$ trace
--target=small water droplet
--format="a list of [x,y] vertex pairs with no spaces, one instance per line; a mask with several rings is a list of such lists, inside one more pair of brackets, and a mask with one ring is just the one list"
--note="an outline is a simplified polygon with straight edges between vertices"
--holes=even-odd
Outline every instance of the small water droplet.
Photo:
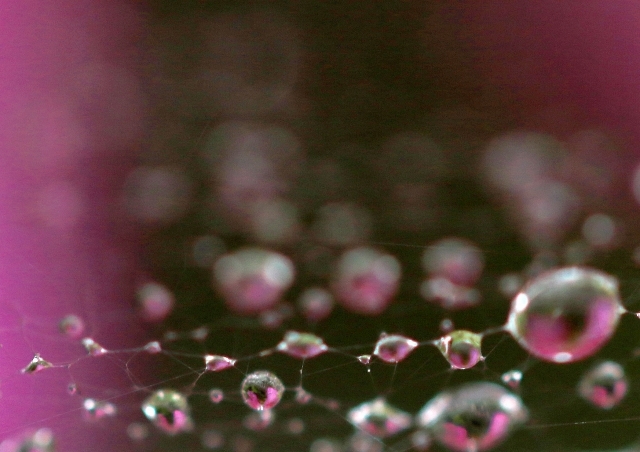
[[138,303],[142,319],[148,322],[158,322],[162,321],[170,314],[174,307],[175,303],[175,298],[172,292],[165,286],[156,282],[148,282],[139,288],[137,294]]
[[318,322],[328,317],[332,312],[334,305],[333,297],[328,290],[318,287],[313,287],[305,290],[300,296],[298,300],[298,308],[305,318],[310,322]]
[[42,358],[39,353],[36,353],[30,363],[24,368],[20,371],[24,374],[28,374],[33,373],[40,371],[44,369],[54,367],[51,363]]
[[397,363],[405,359],[419,344],[414,340],[400,335],[389,335],[382,333],[376,343],[373,354],[382,360],[389,363]]
[[85,328],[84,321],[78,316],[73,314],[69,314],[61,319],[59,324],[59,328],[60,332],[70,338],[75,339],[80,339],[84,333]]
[[278,404],[284,391],[284,386],[278,377],[272,373],[267,371],[255,371],[248,375],[243,381],[241,387],[241,391],[244,402],[251,408],[258,411],[271,409]]
[[294,331],[288,331],[281,342],[276,347],[278,351],[297,358],[311,358],[326,352],[328,349],[322,338],[310,333],[301,333]]
[[106,349],[92,339],[93,338],[84,337],[81,342],[84,347],[91,356],[100,356],[108,353],[107,349]]
[[392,406],[381,397],[354,407],[348,412],[347,417],[352,424],[357,428],[373,436],[380,438],[386,438],[392,436],[409,428],[412,424],[412,416],[407,413]]
[[69,383],[67,387],[67,391],[69,395],[74,395],[78,393],[78,389],[76,383]]
[[481,347],[482,335],[464,330],[456,330],[440,338],[437,345],[442,354],[449,362],[454,369],[466,369],[474,367],[482,358]]
[[501,381],[508,386],[514,390],[519,389],[523,376],[522,371],[515,369],[517,370],[511,370],[504,373],[501,377]]
[[92,421],[101,419],[107,417],[111,417],[116,415],[117,410],[115,405],[107,401],[101,401],[90,398],[84,399],[83,405],[85,416],[85,418]]
[[623,368],[617,363],[610,361],[606,361],[596,365],[583,375],[578,385],[578,394],[587,401],[600,408],[606,409],[610,409],[618,405],[624,398],[627,393],[628,387],[628,382]]
[[358,361],[364,365],[368,366],[371,363],[372,355],[366,354],[365,355],[361,355],[357,357]]
[[182,432],[189,431],[194,427],[190,415],[190,409],[186,397],[182,394],[176,391],[169,389],[162,389],[155,392],[142,403],[141,408],[146,417],[161,430],[166,433],[172,435]]
[[204,358],[205,362],[205,366],[207,371],[216,372],[224,370],[234,366],[237,360],[225,356],[217,355],[205,355]]

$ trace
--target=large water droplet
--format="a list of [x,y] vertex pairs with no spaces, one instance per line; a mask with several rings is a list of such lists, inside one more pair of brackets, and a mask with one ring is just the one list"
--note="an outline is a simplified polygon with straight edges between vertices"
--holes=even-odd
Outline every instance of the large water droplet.
[[294,331],[288,331],[281,342],[277,346],[277,350],[288,355],[301,359],[314,357],[327,351],[328,347],[324,342],[322,338],[310,333],[302,333]]
[[476,382],[464,385],[456,389],[441,392],[426,404],[417,415],[416,423],[430,432],[438,442],[453,450],[463,452],[476,452],[490,449],[500,443],[517,427],[526,421],[528,417],[528,413],[521,400],[501,386],[492,383]]
[[464,330],[457,330],[446,335],[439,339],[437,345],[442,354],[449,362],[454,369],[467,369],[475,366],[482,358],[481,347],[482,335]]
[[624,370],[619,364],[611,361],[605,361],[595,366],[583,375],[578,386],[578,392],[581,397],[596,406],[605,409],[610,409],[618,405],[627,393],[628,385]]
[[619,296],[617,279],[603,272],[589,268],[567,267],[549,271],[538,276],[531,281],[514,297],[506,328],[519,343],[529,352],[540,359],[560,363],[576,361],[592,355],[602,347],[614,333],[620,316],[624,311]]
[[400,264],[396,258],[388,254],[382,253],[372,248],[362,247],[348,251],[341,256],[336,265],[336,271],[333,283],[333,288],[338,299],[345,308],[353,312],[365,315],[377,315],[384,311],[397,290],[401,272]]
[[394,435],[409,428],[412,424],[412,418],[409,414],[394,407],[389,404],[383,398],[378,398],[357,406],[350,410],[347,417],[352,424],[357,428],[375,437],[384,438]]
[[214,267],[214,274],[215,282],[225,298],[228,308],[240,314],[256,314],[273,308],[283,294],[293,283],[295,273],[293,264],[289,258],[283,255],[272,251],[256,248],[247,248],[224,255],[216,263]]
[[284,391],[284,386],[280,379],[272,373],[267,371],[255,371],[248,375],[243,381],[241,387],[241,391],[244,402],[251,408],[259,411],[272,408],[278,404]]
[[190,415],[190,409],[186,397],[182,394],[176,391],[168,389],[163,389],[155,392],[143,402],[141,408],[146,417],[164,432],[173,435],[182,432],[191,431],[193,424]]
[[405,359],[418,345],[416,341],[400,335],[389,335],[382,333],[376,343],[373,354],[382,360],[389,363],[397,363]]

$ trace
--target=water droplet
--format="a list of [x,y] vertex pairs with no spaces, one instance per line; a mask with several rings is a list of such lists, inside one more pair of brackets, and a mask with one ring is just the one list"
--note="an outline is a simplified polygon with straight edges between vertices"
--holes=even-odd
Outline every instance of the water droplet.
[[69,314],[60,320],[59,327],[60,332],[68,337],[72,339],[80,339],[84,333],[85,327],[83,320],[78,316],[73,314]]
[[521,400],[501,386],[491,383],[477,382],[464,385],[456,389],[443,391],[437,395],[424,406],[417,415],[416,422],[433,435],[436,440],[445,446],[453,450],[463,452],[472,452],[490,449],[503,441],[514,429],[528,420],[528,413]]
[[219,431],[213,430],[205,430],[202,434],[201,439],[201,443],[204,448],[211,450],[220,449],[224,444],[224,436]]
[[208,394],[211,401],[213,403],[217,404],[221,402],[224,398],[224,394],[222,390],[217,388],[215,389],[211,389]]
[[361,355],[357,357],[358,361],[364,365],[368,365],[367,366],[371,363],[372,355],[366,354],[365,355]]
[[32,430],[19,436],[18,438],[3,440],[5,441],[0,442],[0,451],[15,452],[55,452],[55,440],[52,430],[47,428],[41,428],[35,431]]
[[241,387],[241,391],[244,402],[251,408],[259,411],[273,408],[278,404],[284,391],[284,386],[278,377],[272,373],[267,371],[255,371],[248,375],[243,381]]
[[350,410],[347,415],[348,420],[357,428],[373,436],[380,438],[384,438],[392,436],[409,428],[412,424],[412,416],[407,413],[392,406],[382,398],[378,398],[357,406]]
[[193,426],[190,416],[190,409],[186,397],[180,393],[176,391],[168,389],[163,389],[155,392],[144,401],[141,407],[143,412],[147,418],[162,431],[171,435],[191,430]]
[[346,452],[383,452],[383,448],[384,444],[379,440],[371,435],[358,430],[348,439],[343,450]]
[[441,277],[427,278],[420,286],[420,295],[428,301],[436,303],[445,309],[452,310],[464,309],[476,305],[480,302],[481,298],[480,292],[476,289],[463,286],[457,285],[445,278]]
[[314,357],[327,351],[328,349],[322,338],[310,333],[301,333],[294,331],[288,331],[281,342],[277,346],[277,350],[288,355],[301,359]]
[[302,419],[298,418],[292,418],[287,421],[286,427],[287,431],[287,432],[293,435],[299,435],[304,432],[305,426],[304,422]]
[[92,338],[87,337],[83,338],[81,342],[84,347],[91,356],[100,356],[108,353],[107,349],[106,349],[92,339]]
[[481,274],[484,266],[484,259],[481,250],[474,244],[468,240],[457,238],[445,238],[427,247],[423,254],[422,261],[425,271],[433,277],[441,277],[446,279],[456,286],[472,286],[477,281]]
[[482,335],[464,330],[456,330],[438,340],[437,346],[443,355],[449,362],[454,369],[466,369],[474,367],[479,361],[483,359],[481,352],[481,347]]
[[115,405],[107,401],[101,401],[90,398],[84,399],[83,406],[86,419],[91,420],[98,420],[107,417],[111,417],[116,415],[117,410]]
[[367,247],[361,247],[346,252],[341,256],[336,265],[336,271],[332,287],[338,299],[345,308],[353,312],[365,315],[378,315],[385,310],[397,290],[400,278],[401,270],[400,263],[395,257]]
[[303,404],[307,404],[312,399],[312,395],[306,391],[301,387],[298,387],[296,391],[295,399],[297,403]]
[[403,360],[418,346],[417,342],[409,338],[399,335],[389,335],[382,333],[376,343],[373,354],[382,360],[389,363],[397,363]]
[[261,410],[263,411],[252,412],[246,416],[243,420],[243,426],[249,430],[256,431],[260,431],[265,429],[270,426],[274,422],[275,416],[272,410]]
[[431,436],[426,431],[422,430],[416,430],[411,436],[411,442],[413,449],[420,452],[425,452],[429,450],[432,444],[432,440]]
[[208,337],[209,333],[209,329],[205,326],[192,330],[190,333],[190,337],[194,340],[196,341],[203,342]]
[[592,355],[602,347],[614,333],[620,316],[624,310],[620,300],[617,280],[608,274],[594,269],[575,267],[565,267],[541,274],[528,283],[513,299],[506,328],[524,349],[540,359],[560,363],[576,361]]
[[147,438],[149,434],[149,431],[146,425],[138,422],[132,422],[127,427],[127,433],[130,439],[137,441],[141,441]]
[[69,383],[67,387],[67,391],[69,395],[74,395],[78,393],[78,389],[76,383]]
[[333,297],[329,291],[319,287],[313,287],[305,290],[300,296],[298,300],[298,306],[300,311],[307,320],[311,322],[318,322],[328,317],[332,312],[334,305]]
[[518,370],[510,370],[501,375],[501,381],[514,390],[519,389],[523,376],[522,371]]
[[156,341],[152,341],[148,343],[142,348],[146,351],[151,354],[156,354],[161,352],[162,348],[160,342]]
[[206,370],[209,371],[216,372],[221,371],[234,366],[237,360],[225,356],[217,355],[205,355],[204,357]]
[[295,271],[292,261],[284,255],[268,250],[256,248],[247,248],[224,255],[216,263],[214,267],[214,278],[219,289],[223,295],[229,308],[233,311],[240,314],[256,314],[273,308],[294,281]]
[[42,358],[39,353],[36,353],[30,363],[24,368],[20,371],[24,374],[37,372],[47,368],[54,367],[51,363]]
[[142,319],[148,322],[158,322],[162,321],[170,314],[174,307],[175,303],[175,298],[172,292],[162,284],[154,282],[149,282],[138,288],[137,297]]
[[619,364],[611,361],[605,361],[595,366],[583,375],[578,386],[578,392],[581,397],[596,406],[605,409],[610,409],[618,405],[625,396],[628,389],[628,384],[624,370]]

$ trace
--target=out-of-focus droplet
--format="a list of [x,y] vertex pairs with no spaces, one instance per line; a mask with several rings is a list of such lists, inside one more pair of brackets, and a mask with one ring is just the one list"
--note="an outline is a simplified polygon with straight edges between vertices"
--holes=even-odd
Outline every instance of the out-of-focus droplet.
[[69,395],[76,395],[78,392],[78,388],[76,383],[69,383],[67,387],[67,391]]
[[222,390],[220,389],[214,388],[216,389],[211,389],[208,394],[211,402],[217,404],[221,402],[224,398],[224,394]]
[[474,367],[479,361],[483,359],[481,349],[482,335],[464,330],[456,330],[444,336],[437,341],[437,345],[442,354],[449,362],[454,369],[466,369]]
[[357,358],[357,359],[361,364],[369,366],[368,365],[371,363],[372,355],[366,354],[364,355],[359,355]]
[[24,368],[20,371],[24,374],[29,374],[34,373],[53,366],[52,364],[41,357],[39,353],[36,353],[30,363]]
[[498,281],[498,291],[506,297],[511,298],[515,296],[520,289],[524,283],[523,279],[521,275],[517,273],[508,273],[500,277]]
[[89,337],[84,337],[81,342],[83,346],[86,350],[91,356],[100,356],[108,353],[108,350],[103,347],[93,339]]
[[204,235],[192,239],[189,244],[189,260],[194,264],[199,267],[207,269],[211,269],[216,261],[225,251],[225,246],[223,241],[219,237],[210,235]]
[[108,401],[103,401],[97,400],[90,398],[86,398],[83,403],[85,418],[92,421],[115,416],[117,412],[116,406]]
[[152,341],[148,343],[142,348],[148,353],[153,354],[157,354],[161,352],[162,352],[162,348],[160,342],[156,341]]
[[366,402],[351,409],[347,415],[348,420],[357,428],[373,436],[380,438],[384,438],[392,436],[409,428],[412,424],[412,416],[409,414],[390,405],[387,401],[381,398],[378,398],[371,401]]
[[423,430],[416,430],[411,436],[411,443],[414,450],[421,452],[425,452],[429,450],[432,444],[432,440],[431,435],[427,432]]
[[175,305],[175,298],[173,294],[168,288],[161,284],[154,282],[150,282],[142,285],[138,290],[137,296],[140,313],[143,320],[150,322],[162,322],[171,312]]
[[311,401],[312,397],[312,395],[301,387],[300,387],[296,389],[295,401],[301,404],[306,404]]
[[259,411],[252,412],[246,415],[243,420],[243,425],[246,429],[254,431],[259,431],[263,430],[272,425],[273,421],[275,420],[275,416],[272,410],[263,410]]
[[201,443],[204,448],[210,450],[215,450],[220,448],[224,446],[225,440],[224,436],[221,432],[214,430],[205,430],[201,436]]
[[299,435],[303,433],[305,428],[305,424],[303,420],[299,418],[292,418],[287,421],[286,428],[288,433],[294,435]]
[[445,278],[455,285],[469,287],[476,283],[482,272],[484,265],[484,259],[481,250],[474,244],[468,240],[457,238],[445,238],[427,247],[422,257],[423,266],[426,272],[433,277],[440,277]]
[[5,452],[55,452],[56,448],[54,435],[52,430],[48,428],[41,428],[35,431],[32,430],[22,434],[15,438],[6,439],[0,442],[0,451]]
[[280,401],[285,388],[280,379],[273,373],[266,371],[255,371],[248,375],[243,381],[241,385],[241,392],[244,402],[251,408],[258,411],[267,410],[276,406]]
[[353,312],[365,315],[377,315],[384,311],[397,291],[401,273],[400,263],[395,257],[368,247],[362,247],[347,251],[338,260],[332,286],[338,300],[345,308]]
[[251,218],[250,225],[253,235],[259,242],[267,244],[283,244],[290,243],[295,240],[298,235],[300,230],[300,226],[298,222],[298,214],[296,206],[289,201],[283,199],[275,198],[273,199],[261,200],[253,204],[250,214]]
[[354,434],[349,437],[342,450],[346,452],[383,452],[384,447],[384,443],[371,435],[360,430],[357,430]]
[[225,255],[218,260],[214,267],[214,276],[216,284],[223,295],[229,309],[240,314],[256,314],[273,308],[293,282],[295,273],[293,264],[289,258],[281,254],[268,250],[256,248],[246,248]]
[[624,311],[620,299],[617,279],[603,272],[585,267],[565,267],[546,272],[531,280],[513,299],[506,328],[522,347],[535,356],[544,360],[560,363],[577,361],[596,353],[609,339],[614,333],[621,315]]
[[324,438],[320,438],[313,441],[310,446],[309,452],[342,452],[342,445],[338,441]]
[[137,422],[131,422],[127,427],[127,433],[130,439],[134,441],[141,441],[147,438],[149,434],[149,430],[147,426],[141,423]]
[[492,383],[480,382],[474,382],[462,386],[456,389],[446,390],[438,394],[423,407],[417,415],[416,422],[419,426],[430,432],[437,441],[452,450],[462,452],[484,451],[492,448],[505,440],[510,433],[528,419],[528,412],[519,398],[500,386]]
[[515,369],[506,372],[502,374],[501,379],[502,382],[509,387],[514,390],[518,390],[520,386],[523,376],[522,371]]
[[333,297],[328,290],[318,287],[312,287],[303,291],[298,300],[298,307],[304,317],[311,322],[318,322],[328,317],[331,313],[333,309],[334,303]]
[[414,340],[400,335],[387,335],[386,333],[382,333],[375,345],[373,355],[386,362],[391,363],[397,363],[405,359],[419,344]]
[[204,358],[205,362],[205,366],[207,371],[216,372],[224,370],[234,366],[237,360],[225,356],[217,355],[205,355]]
[[72,339],[79,339],[83,336],[85,328],[84,321],[78,316],[74,314],[69,314],[61,319],[59,326],[60,332],[68,337]]
[[190,408],[186,397],[182,394],[176,391],[169,389],[162,389],[156,391],[143,402],[141,406],[143,412],[147,418],[151,422],[162,431],[171,435],[189,431],[194,427],[190,415]]
[[435,302],[445,309],[452,310],[463,309],[477,305],[481,299],[480,292],[476,289],[454,284],[446,278],[440,277],[426,279],[420,286],[420,293],[422,297],[431,302]]
[[600,213],[595,213],[586,218],[582,226],[582,234],[587,243],[596,248],[607,248],[611,246],[615,240],[616,230],[616,225],[613,219],[608,215]]
[[628,383],[623,367],[617,363],[610,361],[605,361],[596,365],[583,375],[578,385],[578,393],[581,397],[595,406],[604,409],[610,409],[616,406],[622,401],[626,394],[628,389]]
[[310,333],[302,333],[294,331],[288,331],[281,342],[277,345],[276,349],[280,352],[294,357],[303,359],[307,358],[311,358],[321,354],[327,351],[328,347],[324,342],[322,338]]

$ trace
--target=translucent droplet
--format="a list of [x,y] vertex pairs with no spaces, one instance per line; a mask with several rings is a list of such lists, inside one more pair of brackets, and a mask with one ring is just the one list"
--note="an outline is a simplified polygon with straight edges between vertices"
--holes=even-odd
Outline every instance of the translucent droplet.
[[206,355],[204,356],[206,370],[209,371],[216,372],[224,370],[234,366],[237,360],[225,356],[217,355]]
[[443,355],[449,362],[454,369],[467,369],[473,367],[482,359],[481,347],[482,335],[464,330],[457,330],[446,335],[439,339],[437,344],[439,349]]
[[358,361],[362,364],[367,366],[371,363],[372,355],[366,354],[365,355],[361,355],[357,357]]
[[373,436],[380,438],[384,438],[392,436],[409,428],[412,424],[412,416],[407,413],[392,406],[382,398],[378,398],[357,406],[350,410],[347,415],[348,420],[357,428]]
[[416,341],[400,335],[389,335],[382,333],[376,343],[373,354],[383,361],[390,363],[397,363],[405,359],[418,345]]
[[255,371],[248,375],[243,381],[241,387],[241,391],[244,402],[251,408],[259,411],[272,408],[278,404],[284,391],[284,386],[278,377],[272,373],[267,371]]
[[154,282],[150,282],[143,285],[138,289],[137,296],[141,316],[145,321],[152,322],[159,322],[163,320],[170,314],[174,307],[175,303],[175,298],[173,294],[168,288],[161,284]]
[[299,309],[306,319],[311,322],[318,322],[328,317],[332,312],[334,305],[333,297],[328,290],[318,287],[313,287],[305,290],[298,299],[298,303]]
[[76,383],[69,383],[67,387],[67,391],[69,395],[74,395],[78,393],[78,388]]
[[100,356],[108,353],[107,349],[106,349],[92,339],[92,338],[87,337],[83,338],[81,342],[84,347],[91,356]]
[[26,433],[21,434],[18,438],[6,439],[0,442],[0,451],[5,452],[52,452],[56,451],[54,434],[50,428],[41,428],[35,431],[32,430]]
[[288,331],[281,342],[277,345],[276,349],[281,352],[297,358],[309,358],[314,357],[327,351],[328,349],[322,338],[310,333],[301,333],[294,331]]
[[209,334],[209,329],[206,327],[201,327],[195,329],[190,332],[190,336],[193,340],[201,342],[205,341]]
[[30,373],[34,373],[53,366],[52,364],[41,357],[39,353],[36,353],[34,357],[28,365],[20,371],[24,374]]
[[353,312],[365,315],[377,315],[385,310],[397,290],[400,278],[401,270],[400,263],[395,257],[367,247],[361,247],[345,252],[337,262],[333,285],[333,289],[338,299],[345,308]]
[[416,430],[411,436],[411,443],[414,450],[421,452],[425,452],[429,450],[432,444],[432,439],[430,434],[423,430]]
[[142,348],[146,351],[151,354],[156,354],[161,352],[162,348],[160,342],[156,341],[152,341],[148,343]]
[[220,389],[211,389],[208,394],[211,401],[213,403],[217,404],[221,402],[224,398],[224,394],[222,390]]
[[300,387],[296,389],[295,401],[301,404],[306,404],[311,401],[312,397],[312,395],[301,387]]
[[98,420],[107,417],[111,417],[116,415],[117,410],[115,405],[107,401],[101,401],[90,398],[84,399],[83,406],[86,419],[91,420]]
[[254,431],[260,431],[265,429],[270,426],[273,422],[275,418],[272,410],[261,410],[263,411],[252,412],[246,416],[243,420],[243,425],[246,429]]
[[178,392],[170,389],[163,389],[155,392],[143,402],[141,408],[146,417],[163,432],[173,435],[182,432],[187,432],[193,428],[193,424],[190,416],[190,408],[187,400],[185,396]]
[[481,274],[484,266],[484,259],[481,250],[474,244],[468,240],[457,238],[445,238],[427,247],[423,255],[422,260],[424,268],[432,277],[441,277],[445,278],[453,284],[457,286],[472,286],[477,281]]
[[78,316],[73,314],[69,314],[60,320],[59,327],[60,332],[70,338],[75,339],[80,339],[84,333],[85,328],[84,321]]
[[445,309],[452,310],[465,309],[478,304],[481,299],[480,293],[477,289],[455,284],[443,277],[433,277],[425,280],[420,287],[420,295],[428,301],[436,303]]
[[127,434],[131,440],[137,441],[141,441],[147,438],[149,434],[149,430],[147,425],[137,422],[132,422],[127,427]]
[[490,449],[503,441],[517,427],[528,420],[528,413],[521,400],[501,386],[491,383],[477,382],[464,385],[456,389],[443,391],[430,400],[419,412],[416,419],[417,424],[431,433],[436,440],[445,446],[455,451],[464,452],[476,452]]
[[522,371],[518,370],[511,370],[504,373],[501,377],[501,381],[512,389],[515,390],[519,389],[523,376]]
[[289,258],[281,254],[268,250],[256,248],[247,248],[224,255],[216,262],[213,273],[216,284],[223,295],[229,308],[238,314],[256,314],[273,308],[293,282],[295,273],[294,266]]
[[617,279],[603,272],[588,268],[566,267],[549,271],[538,276],[528,283],[513,299],[506,328],[517,341],[531,354],[541,359],[559,363],[576,361],[594,354],[608,341],[615,331],[621,314],[624,310],[621,304]]
[[305,424],[303,420],[299,418],[292,418],[287,421],[287,423],[286,428],[287,432],[293,435],[299,435],[304,432],[305,426]]
[[628,382],[625,375],[624,369],[617,363],[610,361],[605,361],[595,366],[583,375],[578,386],[578,393],[582,398],[596,406],[605,409],[610,409],[618,405],[625,396],[628,389]]
[[201,439],[201,443],[204,448],[210,450],[215,450],[221,448],[224,444],[225,440],[223,434],[218,431],[214,430],[205,430],[202,434]]

